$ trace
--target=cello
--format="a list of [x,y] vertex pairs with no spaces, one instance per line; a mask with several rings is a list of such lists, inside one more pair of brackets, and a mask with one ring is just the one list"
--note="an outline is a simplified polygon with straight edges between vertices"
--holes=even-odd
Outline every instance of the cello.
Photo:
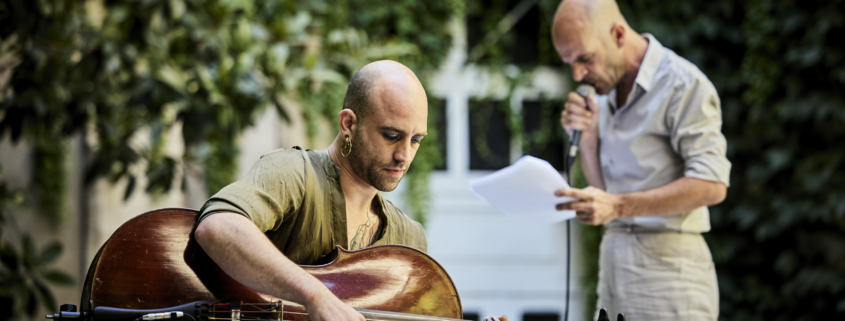
[[[194,240],[193,232],[198,212],[191,209],[167,208],[144,213],[124,223],[101,247],[89,268],[83,288],[79,313],[74,305],[64,304],[58,313],[46,317],[53,320],[130,321],[165,319],[224,321],[310,321],[304,306],[258,292],[237,282],[218,267]],[[338,246],[315,266],[300,266],[326,285],[337,297],[357,310],[368,320],[401,321],[452,321],[462,318],[460,299],[452,280],[439,263],[421,251],[401,245],[380,245],[349,252]]]

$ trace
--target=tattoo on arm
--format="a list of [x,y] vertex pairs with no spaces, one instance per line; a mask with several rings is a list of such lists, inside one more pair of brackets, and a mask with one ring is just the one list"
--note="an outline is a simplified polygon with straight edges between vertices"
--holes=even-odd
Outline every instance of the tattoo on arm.
[[368,246],[372,243],[374,237],[379,227],[379,221],[380,221],[376,215],[368,215],[367,221],[363,224],[359,226],[354,236],[350,242],[349,250],[359,249]]

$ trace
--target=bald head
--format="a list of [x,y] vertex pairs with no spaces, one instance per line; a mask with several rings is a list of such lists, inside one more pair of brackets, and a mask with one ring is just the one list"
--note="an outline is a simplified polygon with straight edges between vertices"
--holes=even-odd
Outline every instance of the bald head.
[[427,134],[427,123],[428,103],[423,87],[413,72],[402,64],[392,61],[377,61],[360,68],[353,76],[348,88],[344,103],[344,109],[338,114],[339,132],[333,144],[341,157],[335,162],[347,173],[352,173],[375,189],[382,191],[391,191],[396,187],[413,160],[422,140]]
[[[391,112],[387,110],[376,110],[383,108],[396,108],[411,107],[418,104],[413,104],[414,100],[421,100],[425,102],[425,106],[427,110],[427,101],[423,87],[413,71],[398,62],[387,60],[383,60],[370,63],[359,69],[353,76],[348,87],[344,101],[343,108],[352,110],[356,115],[359,123],[375,112]],[[404,98],[412,100],[412,104],[397,104],[389,102],[381,103],[385,99],[390,100]]]
[[640,58],[647,46],[645,39],[632,30],[623,17],[615,0],[564,0],[559,6],[553,22],[552,35],[554,46],[562,60],[571,66],[574,80],[593,85],[599,94],[606,94],[618,85],[623,78],[636,74]]
[[576,34],[580,36],[597,36],[589,33],[597,33],[601,35],[609,36],[609,30],[615,24],[622,24],[627,27],[627,23],[624,17],[623,17],[615,0],[565,0],[560,3],[557,9],[553,23],[552,34],[555,41],[564,40],[569,36]]

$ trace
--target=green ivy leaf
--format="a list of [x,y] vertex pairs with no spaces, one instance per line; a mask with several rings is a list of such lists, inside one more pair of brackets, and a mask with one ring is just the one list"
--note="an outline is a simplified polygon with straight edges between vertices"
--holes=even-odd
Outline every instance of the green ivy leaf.
[[19,271],[19,257],[15,249],[7,244],[2,244],[0,247],[0,260],[5,266],[7,268],[12,271]]
[[3,275],[0,279],[0,296],[5,297],[17,297],[21,292],[21,288],[25,287],[25,284],[23,282],[24,279],[19,275],[13,274]]
[[17,297],[20,293],[20,291],[15,287],[5,287],[1,285],[0,286],[0,297],[11,298]]
[[42,275],[44,279],[53,284],[60,286],[64,286],[68,287],[76,285],[74,278],[65,272],[58,270],[51,270],[46,272]]
[[54,296],[47,286],[40,281],[34,278],[33,282],[36,288],[36,293],[39,298],[40,302],[45,306],[50,313],[55,313],[57,309],[57,305]]
[[30,317],[34,317],[36,312],[39,305],[39,302],[35,292],[27,286],[26,288],[27,290],[25,294],[23,293],[20,294],[21,296],[26,298],[25,305],[25,311]]
[[25,270],[33,270],[35,266],[35,258],[36,260],[35,248],[31,236],[27,233],[22,236],[22,258]]
[[42,251],[37,264],[39,266],[43,266],[52,263],[59,257],[60,257],[63,251],[63,245],[57,241],[55,241],[45,246]]
[[123,200],[126,201],[129,199],[133,192],[135,188],[136,184],[136,180],[135,176],[129,176],[128,181],[128,183],[125,189]]

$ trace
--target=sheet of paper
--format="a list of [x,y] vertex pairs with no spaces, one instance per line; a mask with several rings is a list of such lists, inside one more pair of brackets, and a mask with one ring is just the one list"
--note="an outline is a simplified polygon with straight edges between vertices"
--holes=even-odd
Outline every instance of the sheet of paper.
[[576,199],[568,197],[558,197],[553,194],[557,189],[570,187],[557,170],[546,161],[530,156],[524,156],[512,165],[484,177],[470,181],[470,187],[471,191],[507,215],[536,223],[554,223],[576,217],[573,210],[559,211],[555,209],[557,204],[570,202]]

